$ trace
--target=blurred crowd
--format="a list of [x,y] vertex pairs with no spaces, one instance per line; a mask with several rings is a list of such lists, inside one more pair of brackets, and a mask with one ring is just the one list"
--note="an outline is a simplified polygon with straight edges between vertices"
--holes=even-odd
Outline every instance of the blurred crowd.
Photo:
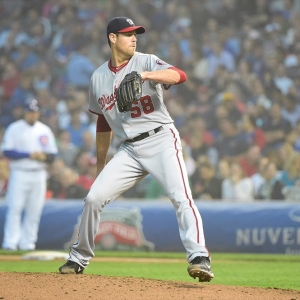
[[[146,26],[146,34],[138,37],[138,51],[154,54],[169,63],[185,71],[189,79],[184,84],[173,86],[165,92],[165,103],[181,135],[184,155],[194,199],[210,200],[219,199],[229,201],[300,200],[300,4],[298,0],[152,0],[1,0],[0,5],[0,139],[8,125],[21,118],[24,100],[31,96],[37,99],[41,108],[41,121],[50,126],[56,136],[59,149],[58,157],[49,169],[48,190],[47,197],[59,199],[83,199],[95,179],[95,128],[96,116],[88,112],[88,87],[91,74],[95,69],[109,58],[109,48],[106,37],[106,27],[109,20],[116,16],[129,16],[136,24]],[[124,198],[164,199],[166,193],[149,174],[137,186],[123,194]],[[0,196],[4,196],[9,171],[3,156],[0,161]],[[109,158],[115,153],[120,143],[114,138],[109,151]]]

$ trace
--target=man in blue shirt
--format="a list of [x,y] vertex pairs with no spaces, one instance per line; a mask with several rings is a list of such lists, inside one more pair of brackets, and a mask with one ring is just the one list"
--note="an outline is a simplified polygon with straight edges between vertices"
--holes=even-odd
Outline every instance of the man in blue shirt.
[[96,67],[91,60],[87,57],[87,47],[88,43],[83,39],[81,42],[77,44],[77,51],[72,54],[69,61],[67,65],[67,71],[66,69],[67,79],[68,83],[73,85],[80,89],[88,91],[91,76]]
[[26,42],[22,42],[15,52],[11,53],[11,57],[20,69],[22,71],[30,71],[31,69],[36,67],[40,61],[39,57]]
[[230,157],[234,158],[240,155],[246,151],[249,145],[244,134],[240,132],[235,122],[230,119],[224,119],[220,121],[219,127],[221,131],[219,136],[218,136],[214,145],[217,149],[219,153],[219,158],[226,157]]

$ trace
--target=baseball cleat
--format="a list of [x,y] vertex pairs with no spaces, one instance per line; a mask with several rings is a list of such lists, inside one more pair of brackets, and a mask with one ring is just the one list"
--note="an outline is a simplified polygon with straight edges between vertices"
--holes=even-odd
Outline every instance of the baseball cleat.
[[84,268],[78,264],[72,261],[68,260],[64,265],[59,268],[60,273],[63,274],[82,274],[84,270]]
[[214,275],[211,269],[210,264],[210,260],[206,257],[201,257],[199,256],[195,258],[190,262],[190,266],[187,269],[188,272],[190,276],[194,278],[194,279],[198,277],[199,278],[199,282],[207,282],[211,281],[214,277]]

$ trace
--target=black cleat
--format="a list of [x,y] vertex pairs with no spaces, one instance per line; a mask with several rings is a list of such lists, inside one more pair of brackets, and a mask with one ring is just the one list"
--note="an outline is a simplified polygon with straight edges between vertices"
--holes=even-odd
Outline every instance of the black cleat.
[[72,261],[68,260],[64,265],[59,268],[60,273],[63,274],[82,274],[84,270],[85,269],[78,264]]
[[197,277],[199,278],[199,282],[207,282],[211,281],[214,277],[214,275],[212,271],[210,266],[210,262],[209,258],[205,257],[203,257],[197,256],[199,257],[195,257],[190,263],[190,265],[187,269],[189,275],[195,279]]

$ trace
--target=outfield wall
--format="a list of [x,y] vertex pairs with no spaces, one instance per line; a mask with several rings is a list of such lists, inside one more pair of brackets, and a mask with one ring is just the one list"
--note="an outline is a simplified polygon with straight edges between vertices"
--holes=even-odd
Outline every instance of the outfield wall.
[[[210,202],[195,201],[202,216],[207,246],[211,252],[275,253],[282,253],[300,255],[300,204],[283,202],[243,203],[231,203],[218,201]],[[102,213],[102,224],[99,228],[96,245],[98,249],[137,250],[173,251],[180,252],[184,251],[179,235],[174,209],[169,201],[153,201],[143,200],[127,201],[116,200],[105,207]],[[60,201],[56,200],[48,200],[45,205],[41,220],[37,245],[37,249],[67,249],[76,239],[80,215],[83,205],[83,201],[71,200]],[[4,201],[0,201],[0,243],[2,243],[6,206]]]

